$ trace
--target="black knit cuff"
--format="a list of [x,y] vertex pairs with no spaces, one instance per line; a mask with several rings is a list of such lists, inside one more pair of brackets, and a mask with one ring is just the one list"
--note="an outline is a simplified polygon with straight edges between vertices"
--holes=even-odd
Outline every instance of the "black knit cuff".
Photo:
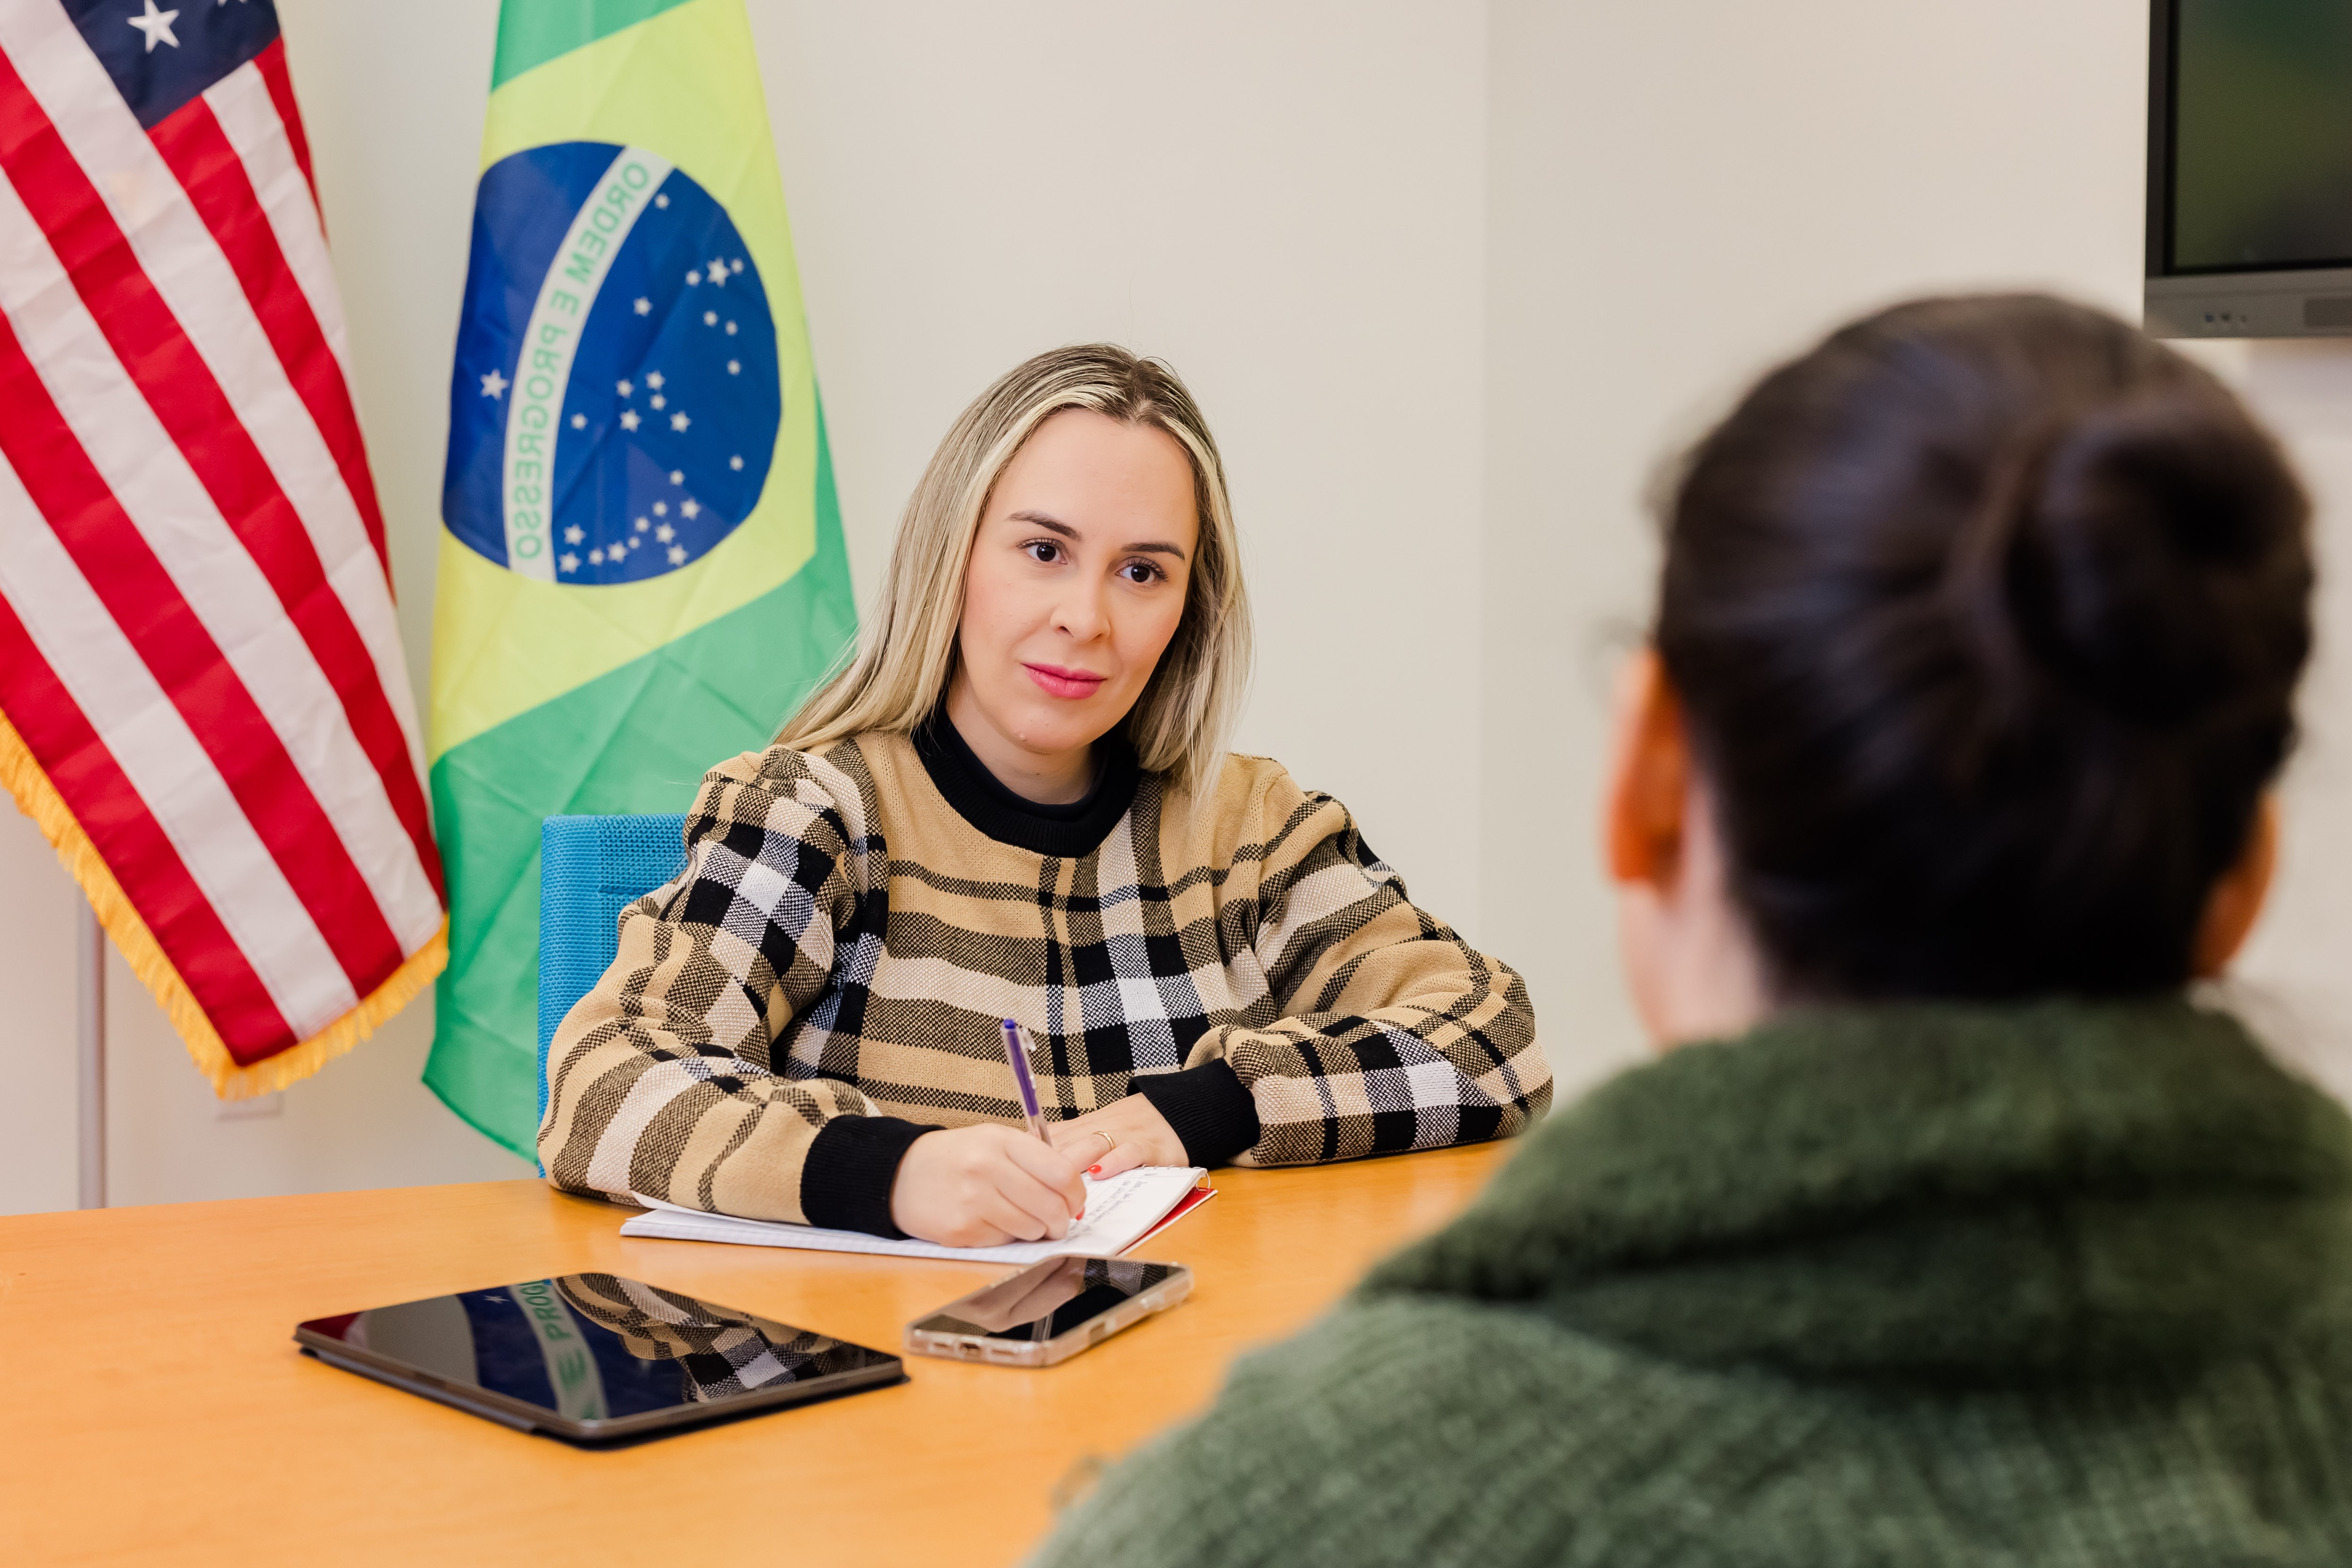
[[1136,1077],[1130,1080],[1129,1090],[1149,1100],[1180,1138],[1191,1163],[1205,1167],[1222,1166],[1256,1143],[1262,1132],[1254,1098],[1227,1060],[1220,1058],[1181,1071]]
[[892,1117],[845,1115],[832,1118],[817,1132],[804,1158],[801,1176],[800,1206],[810,1226],[857,1231],[898,1240],[905,1236],[891,1218],[891,1195],[898,1170],[908,1150],[917,1139],[937,1129]]

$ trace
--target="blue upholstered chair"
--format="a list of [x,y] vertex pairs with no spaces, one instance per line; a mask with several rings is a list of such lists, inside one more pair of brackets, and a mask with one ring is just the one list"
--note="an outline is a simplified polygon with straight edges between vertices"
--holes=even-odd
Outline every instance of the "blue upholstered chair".
[[538,1104],[542,1121],[549,1097],[548,1059],[552,1037],[562,1018],[612,963],[617,948],[616,922],[621,908],[675,877],[684,867],[682,815],[657,816],[561,816],[543,818],[538,999]]

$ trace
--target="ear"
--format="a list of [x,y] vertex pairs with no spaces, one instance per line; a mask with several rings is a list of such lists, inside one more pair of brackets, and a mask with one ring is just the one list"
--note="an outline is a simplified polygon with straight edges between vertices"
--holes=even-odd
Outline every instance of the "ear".
[[1692,763],[1682,706],[1654,648],[1645,647],[1630,663],[1621,682],[1615,739],[1605,796],[1603,833],[1610,874],[1620,883],[1646,883],[1663,889],[1674,881],[1682,856]]
[[2275,869],[2279,833],[2276,800],[2266,794],[2260,803],[2243,850],[2236,862],[2217,880],[2208,898],[2192,946],[2192,976],[2200,980],[2217,978],[2239,952],[2263,908]]

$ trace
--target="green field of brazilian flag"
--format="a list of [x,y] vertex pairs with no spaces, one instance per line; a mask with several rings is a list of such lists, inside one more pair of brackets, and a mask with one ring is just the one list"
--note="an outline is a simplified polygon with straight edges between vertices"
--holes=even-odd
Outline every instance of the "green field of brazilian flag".
[[853,635],[854,607],[786,213],[741,0],[508,0],[503,4],[455,365],[433,658],[430,781],[452,917],[427,1084],[461,1116],[500,1143],[528,1155],[534,1137],[539,825],[550,814],[683,811],[707,766],[762,744]]

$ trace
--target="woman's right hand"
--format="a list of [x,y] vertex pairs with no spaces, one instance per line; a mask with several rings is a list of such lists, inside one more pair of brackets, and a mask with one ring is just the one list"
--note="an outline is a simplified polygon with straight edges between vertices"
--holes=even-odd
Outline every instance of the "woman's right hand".
[[1078,1163],[1024,1131],[992,1122],[926,1133],[909,1145],[900,1163],[891,1194],[891,1219],[907,1235],[948,1247],[982,1247],[1064,1237],[1084,1211],[1085,1191]]

